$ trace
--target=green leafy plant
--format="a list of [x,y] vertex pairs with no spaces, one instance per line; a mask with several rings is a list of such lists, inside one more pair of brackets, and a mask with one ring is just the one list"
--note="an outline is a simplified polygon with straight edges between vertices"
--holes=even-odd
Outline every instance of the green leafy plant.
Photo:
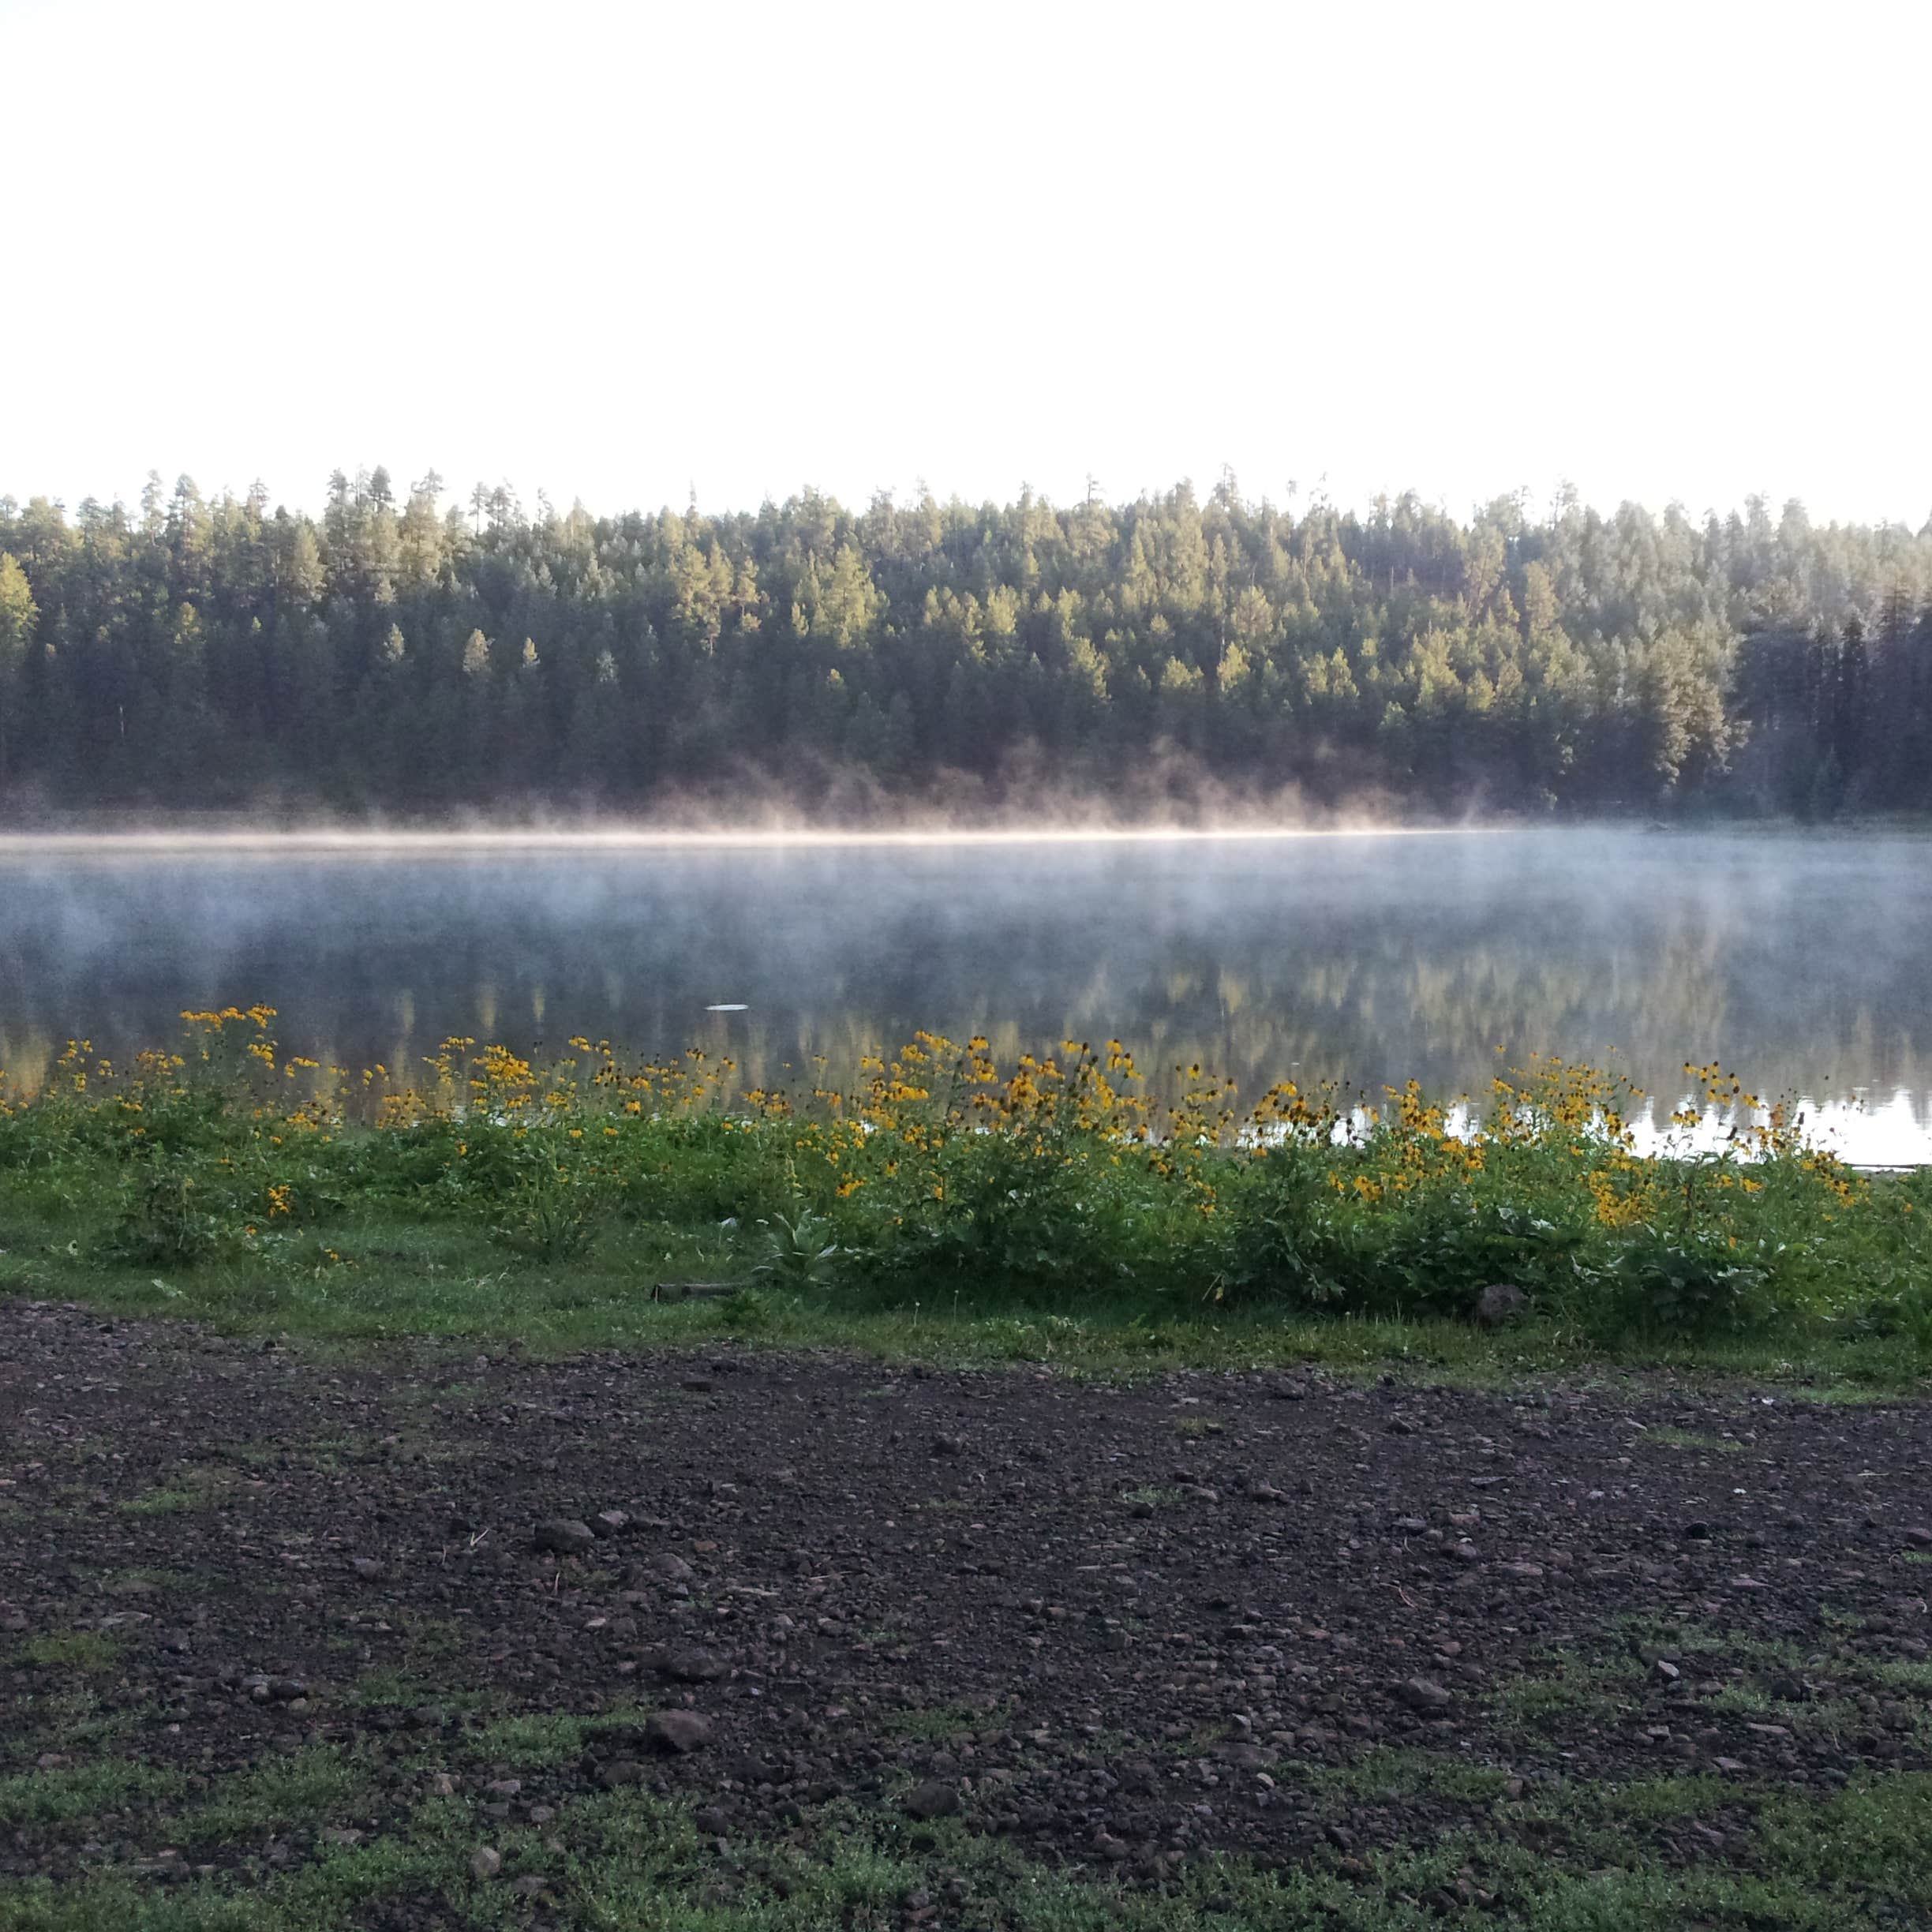
[[580,1259],[591,1252],[608,1214],[601,1190],[567,1170],[553,1166],[532,1166],[514,1185],[504,1201],[504,1218],[491,1231],[499,1245],[536,1261],[554,1264]]
[[833,1233],[829,1220],[802,1208],[789,1216],[775,1214],[758,1224],[766,1230],[766,1252],[751,1271],[788,1286],[805,1288],[825,1286],[834,1279],[842,1251]]
[[1660,1229],[1646,1224],[1632,1232],[1614,1254],[1609,1267],[1612,1302],[1621,1319],[1617,1324],[1692,1334],[1745,1327],[1771,1315],[1768,1292],[1772,1278],[1771,1260],[1756,1244],[1746,1247],[1720,1233]]
[[212,1258],[222,1244],[222,1230],[215,1215],[202,1209],[195,1179],[180,1166],[152,1159],[141,1166],[106,1245],[108,1257],[137,1267],[190,1267]]

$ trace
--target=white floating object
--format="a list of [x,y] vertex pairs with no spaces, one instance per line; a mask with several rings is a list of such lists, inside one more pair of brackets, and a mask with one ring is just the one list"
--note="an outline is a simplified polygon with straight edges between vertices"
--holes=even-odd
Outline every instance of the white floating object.
[[711,1012],[727,1013],[740,1012],[748,1009],[747,1003],[718,1003],[707,1005],[706,1010]]

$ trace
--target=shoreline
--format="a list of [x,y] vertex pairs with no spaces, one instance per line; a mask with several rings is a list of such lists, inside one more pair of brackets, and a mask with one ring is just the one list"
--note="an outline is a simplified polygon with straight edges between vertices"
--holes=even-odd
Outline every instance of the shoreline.
[[264,826],[230,820],[171,822],[148,826],[84,822],[42,827],[0,827],[0,858],[106,855],[243,855],[253,852],[380,854],[385,852],[702,851],[1271,844],[1380,839],[1447,838],[1531,833],[1699,837],[1911,838],[1932,837],[1932,818],[1905,815],[1815,823],[1784,818],[1530,820],[1509,817],[1448,822],[1186,825],[1167,822],[1121,826],[1079,822],[874,825],[687,825],[654,823],[379,825],[307,823]]

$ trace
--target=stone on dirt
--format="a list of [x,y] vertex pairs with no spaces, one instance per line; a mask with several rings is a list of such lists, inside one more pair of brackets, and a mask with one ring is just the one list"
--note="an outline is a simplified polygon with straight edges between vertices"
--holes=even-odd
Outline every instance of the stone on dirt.
[[590,1548],[597,1539],[589,1526],[578,1519],[553,1518],[540,1522],[534,1530],[533,1539],[536,1549],[565,1555],[577,1555]]
[[1477,1319],[1481,1324],[1488,1327],[1500,1327],[1519,1319],[1527,1309],[1529,1301],[1522,1291],[1511,1284],[1499,1283],[1484,1287],[1478,1297],[1476,1309]]
[[1398,1701],[1413,1709],[1427,1712],[1439,1711],[1447,1708],[1453,1700],[1450,1690],[1432,1680],[1417,1677],[1400,1681],[1393,1687],[1393,1694]]
[[653,1749],[676,1754],[687,1754],[709,1744],[712,1729],[710,1720],[699,1713],[682,1709],[672,1709],[653,1713],[647,1718],[644,1728],[645,1742]]
[[728,1668],[724,1661],[710,1651],[699,1646],[672,1652],[665,1656],[661,1666],[663,1672],[679,1682],[694,1683],[716,1681],[727,1676]]

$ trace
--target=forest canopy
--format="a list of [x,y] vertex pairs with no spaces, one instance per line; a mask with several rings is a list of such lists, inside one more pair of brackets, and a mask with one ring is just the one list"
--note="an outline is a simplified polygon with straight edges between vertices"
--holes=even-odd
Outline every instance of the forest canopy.
[[1203,500],[1189,485],[1125,504],[874,500],[855,511],[812,490],[744,513],[526,511],[506,486],[450,500],[433,473],[403,491],[380,469],[331,477],[321,516],[152,477],[138,507],[0,499],[0,804],[13,818],[103,808],[649,809],[677,797],[762,795],[811,805],[1020,797],[1029,789],[1146,804],[1169,784],[1267,797],[1291,788],[1315,807],[1375,795],[1417,811],[1708,809],[1805,814],[1932,806],[1932,526],[1814,525],[1797,502],[1697,519],[1627,504],[1608,516],[1565,495],[1542,515],[1503,498],[1465,522],[1408,493],[1357,513],[1319,500],[1290,508],[1249,500],[1228,477]]

